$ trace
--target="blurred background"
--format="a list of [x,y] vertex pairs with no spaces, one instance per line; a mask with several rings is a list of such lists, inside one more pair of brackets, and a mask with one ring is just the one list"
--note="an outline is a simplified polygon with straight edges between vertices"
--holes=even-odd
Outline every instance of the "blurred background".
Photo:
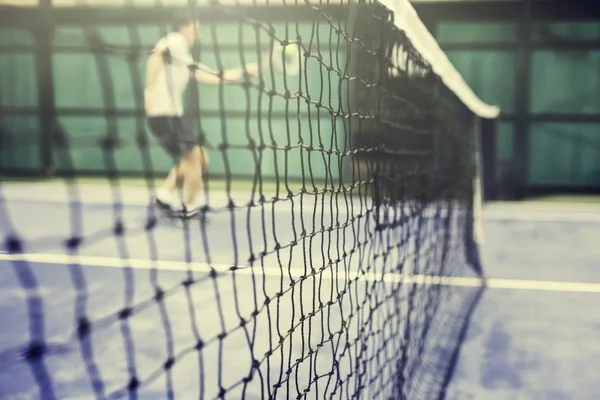
[[478,95],[487,103],[500,105],[502,113],[495,135],[484,137],[484,185],[486,198],[491,200],[516,199],[551,193],[600,193],[600,4],[594,1],[560,0],[480,1],[444,1],[416,0],[412,2],[419,14],[459,72]]
[[[446,0],[414,0],[412,5],[454,65],[478,96],[488,103],[500,106],[502,113],[494,132],[483,137],[483,187],[486,200],[520,199],[549,193],[587,194],[600,193],[600,7],[596,1],[564,0]],[[0,167],[5,173],[47,176],[60,175],[66,168],[57,145],[61,129],[80,132],[81,140],[91,140],[84,131],[98,133],[106,131],[109,116],[114,128],[128,133],[139,128],[140,116],[136,114],[135,81],[130,78],[129,64],[125,59],[109,56],[104,67],[96,62],[93,53],[75,50],[93,39],[82,35],[82,23],[97,28],[104,41],[116,46],[130,46],[132,38],[127,28],[128,12],[109,7],[127,2],[118,0],[91,2],[71,0],[42,1],[39,8],[36,0],[2,0],[2,27],[0,34],[0,104],[4,113],[0,128]],[[140,46],[149,47],[160,33],[156,23],[165,15],[161,9],[149,7],[135,11],[135,19],[143,21],[137,32]],[[101,174],[106,165],[101,153],[92,148],[77,147],[71,153],[73,166],[83,175]],[[145,167],[133,140],[115,153],[117,167],[122,174],[140,174]],[[224,21],[218,21],[222,63],[229,64],[238,52],[238,34]],[[239,118],[230,122],[232,131],[241,129],[244,111],[242,97],[229,95],[228,116],[237,111]],[[219,117],[217,105],[201,104],[206,131],[217,129]],[[150,151],[157,170],[167,169],[171,161],[157,148]],[[241,153],[232,166],[232,174],[246,172],[252,160]],[[200,47],[201,59],[210,66],[215,64],[213,46]],[[101,88],[99,73],[104,73],[115,82],[114,89]],[[17,137],[2,133],[8,126],[18,127],[22,134]],[[212,170],[217,174],[225,168],[216,157]],[[113,97],[118,110],[105,109]],[[308,14],[304,28],[304,34],[310,31],[310,19]],[[77,87],[60,84],[69,80],[78,81]],[[211,42],[211,29],[205,29],[206,42]],[[283,124],[283,110],[280,106],[278,121]],[[280,12],[274,11],[271,18],[283,18]],[[47,11],[53,6],[52,22]]]
[[[600,251],[597,247],[600,217],[600,0],[412,0],[412,6],[466,82],[483,101],[501,108],[500,117],[480,136],[481,194],[484,202],[482,222],[485,234],[483,269],[489,283],[468,330],[446,397],[450,400],[594,400],[600,398],[598,372],[600,312],[596,305],[600,299]],[[8,180],[39,180],[68,177],[111,177],[137,184],[147,171],[161,175],[171,167],[171,160],[157,145],[148,149],[149,159],[138,148],[146,126],[139,106],[143,58],[132,62],[120,49],[149,49],[160,35],[166,11],[155,7],[127,8],[127,0],[0,0],[0,178]],[[219,34],[218,58],[214,46],[200,44],[197,55],[205,64],[231,66],[239,64],[240,42],[257,42],[221,16],[202,15],[208,23],[204,43],[213,43],[212,35]],[[249,137],[240,134],[217,138],[233,145],[227,166],[218,155],[212,158],[211,174],[243,177],[252,173],[255,163],[248,148]],[[319,50],[333,67],[345,58],[344,49],[326,39],[330,27],[318,31],[308,9],[294,14],[294,30],[325,44]],[[225,88],[228,132],[257,132],[261,122],[252,119],[252,129],[246,127],[245,103],[239,88]],[[202,110],[201,131],[223,134],[221,106],[209,100],[217,96],[218,88],[204,88],[206,95],[190,108]],[[273,135],[302,135],[301,124],[321,123],[318,117],[300,116],[300,124],[289,127],[284,124],[295,115],[281,102],[269,118]],[[308,92],[319,93],[324,84],[320,66],[309,62]],[[31,216],[31,208],[22,205],[21,211],[8,216],[33,232],[39,220]],[[332,134],[344,124],[318,130],[327,146],[342,146],[344,137]],[[266,17],[282,31],[290,11],[273,6]],[[289,160],[286,178],[301,179],[303,155]],[[99,38],[113,50],[100,57],[90,50]],[[87,225],[98,226],[117,218],[105,210]],[[283,172],[274,170],[275,163],[264,162],[260,174],[269,179]],[[325,165],[315,161],[310,175],[321,179],[329,174]],[[326,3],[327,12],[335,16],[342,9],[333,1]],[[75,215],[70,207],[59,217],[66,221]],[[168,258],[183,258],[183,249],[174,249]],[[30,192],[41,198],[47,195],[45,187]],[[173,6],[187,5],[187,0],[171,0]],[[244,47],[248,57],[255,57],[255,49]],[[128,30],[132,19],[139,21],[136,30]],[[28,186],[17,186],[13,192],[26,192]],[[20,197],[14,195],[11,206],[14,211]],[[138,207],[148,199],[138,193]],[[153,4],[153,0],[136,0],[136,4]],[[332,109],[343,99],[330,99]],[[109,206],[117,200],[105,194]],[[94,256],[106,254],[106,248],[100,248]],[[39,206],[45,216],[54,212]],[[328,115],[321,122],[332,124]]]

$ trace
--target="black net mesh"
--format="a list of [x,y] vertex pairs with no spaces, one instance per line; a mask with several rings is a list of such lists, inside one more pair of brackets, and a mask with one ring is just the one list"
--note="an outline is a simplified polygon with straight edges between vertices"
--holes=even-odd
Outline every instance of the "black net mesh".
[[[51,62],[43,114],[4,101],[1,128],[2,146],[23,156],[25,147],[43,139],[43,169],[58,178],[43,184],[9,182],[22,169],[3,161],[0,221],[5,241],[0,263],[6,301],[0,308],[4,327],[0,336],[0,398],[77,398],[352,398],[437,399],[443,396],[471,313],[481,292],[482,281],[473,234],[474,129],[476,118],[442,83],[394,21],[392,13],[379,3],[291,2],[284,6],[190,2],[186,9],[202,22],[203,37],[193,49],[193,57],[219,71],[259,60],[261,75],[214,86],[191,83],[186,95],[186,114],[210,158],[201,193],[203,221],[195,219],[184,225],[163,217],[148,203],[159,181],[173,163],[149,133],[144,116],[144,66],[153,44],[166,33],[165,22],[173,10],[158,2],[152,7],[49,9],[33,16],[51,27],[51,38],[35,36],[38,47],[48,42]],[[41,118],[41,132],[17,121],[29,114]],[[29,166],[24,173],[30,177],[42,167]]]

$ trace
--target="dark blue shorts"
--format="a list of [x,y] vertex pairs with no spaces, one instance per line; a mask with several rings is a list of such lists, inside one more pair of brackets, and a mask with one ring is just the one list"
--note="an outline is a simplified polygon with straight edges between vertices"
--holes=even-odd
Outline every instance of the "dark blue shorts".
[[160,144],[171,156],[178,158],[185,156],[193,147],[200,145],[200,141],[188,122],[183,117],[148,117],[147,121],[149,128]]

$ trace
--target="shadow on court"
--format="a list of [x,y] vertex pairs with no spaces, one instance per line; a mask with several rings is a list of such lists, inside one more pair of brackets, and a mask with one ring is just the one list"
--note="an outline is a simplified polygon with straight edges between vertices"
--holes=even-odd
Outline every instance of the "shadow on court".
[[[600,300],[600,247],[598,243],[600,228],[600,206],[583,208],[575,206],[557,207],[540,205],[539,207],[512,206],[505,210],[493,206],[485,211],[486,251],[485,271],[492,284],[495,279],[528,280],[542,282],[557,282],[553,290],[535,290],[536,283],[532,281],[530,289],[511,289],[489,288],[485,293],[474,315],[447,398],[449,400],[591,400],[600,398],[600,383],[597,366],[600,355],[600,309],[597,305]],[[579,288],[574,282],[598,284]]]

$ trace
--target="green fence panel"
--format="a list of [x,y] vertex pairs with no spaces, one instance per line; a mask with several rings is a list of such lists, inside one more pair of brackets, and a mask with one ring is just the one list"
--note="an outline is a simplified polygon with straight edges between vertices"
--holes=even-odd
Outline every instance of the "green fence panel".
[[[118,138],[121,144],[112,149],[102,148],[102,141],[108,137],[109,131],[109,120],[103,117],[70,117],[64,116],[58,118],[59,124],[66,134],[67,140],[67,146],[56,145],[53,150],[56,169],[64,171],[70,170],[102,173],[110,170],[113,156],[115,168],[121,173],[142,172],[151,169],[158,173],[163,173],[169,170],[173,164],[172,159],[154,140],[150,140],[150,145],[148,149],[141,149],[136,143],[137,122],[136,118],[121,117],[113,120],[116,130],[109,132]],[[143,154],[147,151],[152,163],[151,167],[145,165]]]
[[[200,40],[194,48],[213,51],[220,50],[224,51],[243,48],[248,54],[256,50],[257,42],[262,49],[267,49],[271,39],[267,31],[271,26],[277,39],[287,39],[294,42],[299,36],[303,45],[314,53],[328,51],[335,51],[339,45],[345,47],[345,40],[337,35],[328,21],[324,19],[316,19],[312,21],[284,22],[285,21],[265,22],[265,28],[258,29],[246,22],[232,22],[210,21],[201,23]],[[109,25],[78,26],[73,24],[57,26],[53,37],[55,45],[83,45],[87,43],[85,33],[98,35],[104,44],[126,46],[141,44],[145,48],[151,47],[171,29],[166,25],[141,23],[137,25]]]
[[[8,112],[0,113],[0,169],[7,168],[14,168],[30,170],[37,170],[41,168],[40,147],[40,122],[37,116],[38,94],[36,67],[32,33],[26,30],[2,28],[0,32],[0,109],[23,108],[30,110],[24,114],[19,115]],[[18,50],[9,48],[3,49],[2,46],[18,46],[25,46]]]
[[535,113],[575,113],[579,114],[592,113],[600,113],[600,50],[590,51],[553,51],[539,50],[532,53],[532,68],[531,111]]
[[[258,173],[267,178],[275,177],[277,164],[277,175],[294,179],[301,178],[303,169],[306,177],[323,178],[327,176],[338,178],[341,173],[340,156],[336,154],[328,155],[318,149],[321,143],[326,148],[332,147],[343,151],[344,131],[342,120],[333,125],[330,118],[303,118],[297,123],[291,123],[288,131],[285,119],[272,119],[270,133],[266,116],[261,119],[264,143],[270,145],[275,141],[278,149],[274,151],[268,148],[262,150],[245,148],[252,141],[260,145],[259,118],[253,117],[248,122],[243,118],[229,118],[225,120],[225,131],[221,129],[221,119],[216,117],[206,117],[201,121],[209,144],[210,170],[211,175],[222,175],[226,173],[225,158],[229,164],[229,173],[236,176],[252,176]],[[104,117],[61,117],[58,122],[67,134],[67,146],[55,146],[53,154],[57,170],[91,171],[102,172],[110,170],[113,166],[121,173],[141,172],[146,171],[151,167],[144,163],[144,152],[147,151],[152,163],[151,168],[156,173],[165,173],[171,168],[173,160],[158,145],[150,135],[150,146],[148,150],[140,149],[136,142],[136,120],[132,118],[117,118],[115,121],[117,136],[122,143],[113,150],[102,149],[101,143],[107,136],[109,125]],[[313,152],[298,147],[301,137],[305,147],[311,144],[316,148]],[[229,147],[224,154],[217,148],[224,142],[224,133]],[[256,160],[262,153],[262,160],[257,164]],[[287,151],[283,149],[288,145],[294,147]],[[331,137],[337,138],[337,142],[331,143]],[[321,132],[321,141],[317,133]]]
[[471,88],[481,99],[489,104],[499,105],[503,113],[510,113],[514,111],[515,70],[515,53],[508,51],[492,51],[455,50],[446,52],[450,60],[461,74],[467,83]]
[[[61,126],[73,142],[69,152],[76,170],[101,171],[107,166],[100,147],[81,147],[76,143],[98,142],[108,134],[108,125],[101,113],[107,106],[123,110],[139,110],[143,105],[137,103],[133,78],[144,78],[145,56],[133,61],[121,55],[108,54],[96,56],[90,52],[77,53],[61,47],[76,43],[85,46],[81,28],[62,27],[57,30],[56,49],[53,59],[56,100],[59,116],[62,108],[77,109],[100,114],[87,117],[60,117]],[[207,135],[209,143],[217,145],[223,141],[223,134],[227,132],[227,143],[234,145],[248,145],[250,139],[258,143],[262,132],[264,141],[269,144],[274,140],[281,146],[285,146],[289,134],[291,147],[297,145],[301,132],[305,145],[319,146],[319,140],[328,148],[333,140],[342,149],[346,138],[341,120],[332,125],[332,117],[327,109],[321,108],[319,115],[315,106],[306,104],[305,99],[287,101],[279,96],[260,95],[255,88],[245,89],[236,85],[227,85],[222,87],[197,84],[198,103],[201,114],[200,126]],[[287,90],[292,96],[300,92],[309,93],[313,102],[319,102],[326,108],[349,111],[338,94],[340,77],[336,71],[329,71],[315,57],[308,57],[299,75],[285,78],[280,71],[265,71],[264,78],[266,89],[282,94]],[[339,175],[339,166],[330,166],[329,155],[324,161],[319,151],[308,154],[306,150],[293,149],[288,152],[288,170],[284,171],[285,151],[277,150],[275,160],[271,150],[263,151],[263,161],[257,170],[251,149],[229,149],[227,154],[231,164],[231,173],[237,175],[252,175],[258,172],[269,178],[275,175],[275,161],[280,167],[279,173],[298,178],[302,176],[302,159],[306,173],[309,161],[315,177],[325,177],[331,168]],[[218,66],[217,57],[224,68],[238,67],[241,61],[237,45],[241,25],[246,63],[257,59],[255,30],[246,24],[216,24],[219,44],[223,46],[217,54],[212,46],[212,31],[208,25],[203,28],[204,37],[198,59],[214,69]],[[344,70],[347,62],[345,52],[330,53],[337,45],[316,47],[310,45],[310,36],[314,41],[328,39],[332,29],[325,23],[315,24],[309,23],[289,26],[289,38],[295,37],[297,29],[311,53],[323,57],[323,62]],[[144,167],[133,138],[114,151],[121,171],[141,172]],[[127,27],[110,26],[91,30],[101,36],[104,43],[127,46],[136,43]],[[161,27],[143,26],[137,30],[144,45],[149,46],[156,42],[164,31]],[[128,135],[135,138],[136,118],[120,119],[118,125],[118,136]],[[158,148],[152,150],[152,159],[158,158],[154,169],[167,172],[171,165],[171,159]],[[225,167],[220,152],[211,150],[211,174],[225,174]],[[196,112],[193,88],[187,94],[188,111]],[[261,31],[259,40],[266,56],[268,47],[268,35]],[[285,37],[285,22],[275,25],[278,36]],[[224,133],[219,115],[222,102],[226,119]],[[67,168],[64,150],[57,149],[58,155],[62,155],[60,168]],[[113,91],[114,104],[106,101],[107,88]],[[132,78],[131,62],[140,75]],[[245,120],[246,110],[251,117],[247,129]],[[107,83],[103,82],[101,73],[107,73]],[[289,129],[285,123],[285,115],[290,118]],[[259,99],[262,118],[258,119]],[[337,163],[338,156],[330,156]],[[104,71],[101,66],[103,62],[107,67]],[[245,94],[249,93],[249,104]]]
[[600,40],[600,21],[581,21],[577,22],[569,21],[564,21],[560,22],[538,22],[533,24],[532,29],[532,39],[536,42],[554,42],[568,40],[579,40],[583,41],[590,40]]
[[38,116],[27,116],[5,115],[0,118],[0,170],[4,168],[13,168],[23,170],[41,171],[42,166],[40,148],[40,125]]
[[496,142],[496,155],[498,161],[509,161],[513,159],[514,153],[514,142],[515,130],[514,123],[510,122],[502,121],[499,125],[497,133]]
[[[226,173],[226,160],[230,166],[229,174],[241,176],[252,176],[258,173],[267,178],[285,176],[295,179],[311,175],[315,178],[323,178],[330,175],[335,179],[340,176],[342,168],[339,164],[340,154],[328,154],[317,149],[321,147],[343,150],[345,135],[343,121],[332,122],[332,118],[322,117],[317,119],[316,112],[313,117],[290,121],[288,125],[285,118],[273,118],[270,122],[264,114],[262,118],[255,116],[249,119],[232,117],[225,120],[224,129],[220,117],[206,117],[202,119],[202,126],[209,144],[210,168],[211,174],[221,175]],[[269,146],[276,143],[278,149],[274,151],[268,148],[262,150],[245,148],[252,140],[258,145],[262,142]],[[216,148],[225,142],[233,147],[224,152]],[[298,147],[300,140],[306,148],[311,145],[316,149],[312,151]],[[258,166],[256,161],[262,153],[262,160]],[[292,146],[290,150],[284,151],[285,146]]]
[[34,38],[31,31],[25,29],[17,28],[2,27],[0,30],[0,46],[6,45],[15,46],[13,45],[29,46],[33,47],[34,43]]
[[437,40],[441,43],[480,43],[515,42],[517,38],[517,27],[516,23],[510,22],[501,22],[497,23],[491,22],[450,21],[449,21],[441,21],[437,26],[436,32]]
[[[103,109],[107,107],[115,107],[122,110],[142,108],[142,104],[136,102],[136,87],[132,79],[130,62],[119,55],[104,55],[99,58],[91,54],[58,53],[53,56],[54,64],[54,79],[57,108],[74,108]],[[312,101],[321,101],[324,106],[336,110],[344,106],[346,98],[338,95],[339,74],[335,71],[330,71],[314,58],[309,58],[302,70],[306,68],[308,80],[305,80],[303,72],[301,77],[290,75],[286,77],[280,71],[273,71],[271,80],[271,72],[266,69],[264,78],[267,91],[273,90],[281,95],[287,90],[291,95],[301,92],[310,94]],[[219,111],[220,92],[226,111],[245,112],[248,107],[244,89],[238,85],[225,85],[221,88],[217,86],[198,84],[198,98],[200,110]],[[261,98],[262,110],[266,112],[271,108],[272,113],[285,113],[287,100],[280,96],[276,96],[270,101],[268,96],[263,94]],[[239,54],[232,52],[222,53],[222,63],[225,68],[239,67]],[[105,62],[108,66],[110,88],[104,85],[101,78],[98,62]],[[215,57],[210,51],[202,52],[201,61],[212,67],[216,66]],[[250,107],[255,109],[258,105],[259,95],[257,89],[249,89],[251,102]],[[137,71],[143,78],[144,60],[138,60],[136,64]],[[106,103],[104,95],[110,91],[113,92],[114,104]],[[188,103],[193,98],[189,88],[186,97]],[[296,112],[297,107],[292,102],[289,111]]]
[[155,24],[123,25],[96,25],[84,26],[71,24],[60,25],[55,27],[53,35],[53,44],[56,46],[90,46],[88,35],[98,36],[104,45],[125,46],[141,45],[145,48],[151,48],[157,41],[162,36],[167,32],[168,27]]
[[38,107],[38,98],[37,79],[35,67],[35,55],[32,53],[18,53],[4,52],[0,54],[0,107]]
[[[107,108],[114,108],[125,110],[143,109],[143,94],[136,92],[130,69],[130,62],[121,56],[115,55],[104,55],[98,58],[92,54],[57,53],[53,55],[54,86],[56,107],[60,110],[62,108],[69,108],[103,110]],[[141,91],[144,83],[143,61],[139,60],[136,65],[140,80]],[[99,66],[99,62],[106,63],[107,67],[103,72]],[[107,82],[103,81],[101,73],[106,73]]]
[[[300,38],[305,47],[310,48],[315,54],[318,50],[325,51],[329,51],[334,48],[337,41],[337,35],[327,20],[323,18],[310,21],[294,21],[290,22],[280,21],[268,22],[275,33],[275,37],[279,39],[286,38],[291,41]],[[266,44],[270,43],[270,37],[265,29],[256,30],[253,26],[247,23],[231,22],[222,22],[217,20],[203,23],[201,32],[203,46],[213,46],[217,44],[220,46],[232,46],[237,47],[242,44],[246,47],[247,45],[256,46],[257,41],[261,44]],[[290,13],[293,13],[293,7],[290,7]]]
[[540,185],[595,186],[600,185],[600,124],[535,123],[531,125],[530,138],[530,144],[529,185]]
[[[280,96],[287,91],[292,95],[302,92],[304,96],[309,95],[312,101],[321,102],[324,106],[337,110],[345,105],[345,96],[340,97],[338,92],[339,74],[335,71],[328,71],[327,67],[314,58],[301,58],[302,68],[299,75],[286,75],[276,70],[264,70],[265,90],[277,92],[279,96],[274,96],[271,102],[268,95],[262,94],[261,99],[262,111],[267,112],[270,108],[273,113],[283,113],[286,109],[286,103],[291,103],[288,110],[293,113],[298,111],[294,100],[287,100]],[[245,93],[245,89],[237,85],[229,85],[222,87],[199,84],[198,88],[199,92],[199,100],[200,110],[219,110],[220,92],[226,110],[244,112],[248,108],[248,104]],[[225,68],[231,68],[239,66],[239,53],[231,51],[221,53],[221,62]],[[201,61],[211,67],[216,66],[215,54],[209,51],[203,51],[201,55]],[[257,90],[250,88],[249,92],[251,100],[251,107],[257,107],[259,95]],[[247,61],[251,62],[257,59],[248,55]],[[331,53],[323,53],[323,57],[329,57]],[[303,104],[304,99],[300,99]]]

